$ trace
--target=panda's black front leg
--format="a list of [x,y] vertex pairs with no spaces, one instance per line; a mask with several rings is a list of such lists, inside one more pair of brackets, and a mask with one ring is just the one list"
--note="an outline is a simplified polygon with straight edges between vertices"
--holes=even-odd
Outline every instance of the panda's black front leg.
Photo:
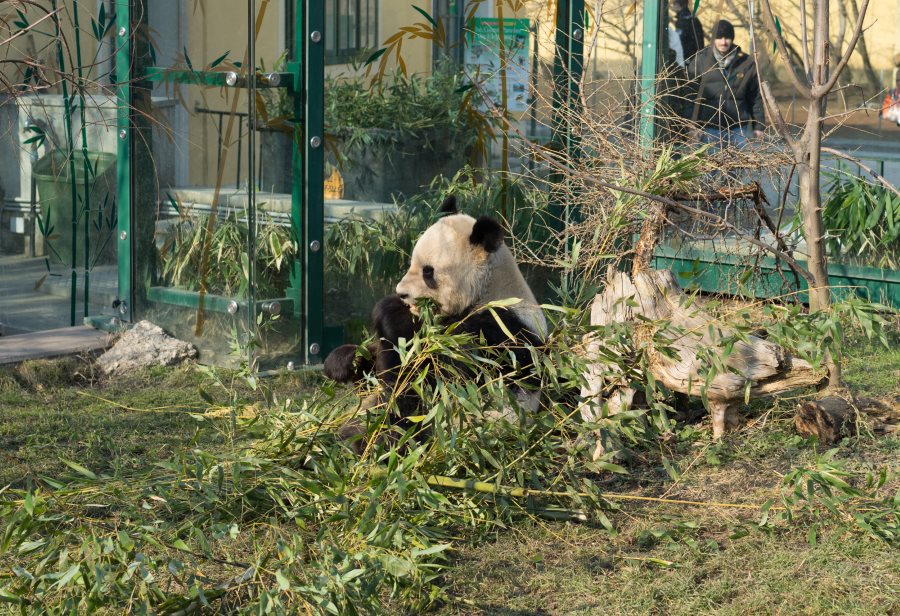
[[420,324],[406,303],[397,294],[391,294],[381,299],[374,308],[372,314],[372,323],[376,333],[380,347],[379,351],[376,355],[376,371],[380,378],[390,379],[395,373],[400,364],[400,357],[395,347],[401,338],[410,340],[419,328]]

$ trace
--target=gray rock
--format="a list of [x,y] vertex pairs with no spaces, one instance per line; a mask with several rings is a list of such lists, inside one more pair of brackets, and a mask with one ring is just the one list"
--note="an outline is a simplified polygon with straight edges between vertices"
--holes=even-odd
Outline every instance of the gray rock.
[[158,326],[145,320],[137,323],[129,330],[105,353],[97,360],[102,370],[109,375],[125,374],[133,369],[158,365],[174,365],[197,358],[197,351],[191,344],[174,338],[168,335]]

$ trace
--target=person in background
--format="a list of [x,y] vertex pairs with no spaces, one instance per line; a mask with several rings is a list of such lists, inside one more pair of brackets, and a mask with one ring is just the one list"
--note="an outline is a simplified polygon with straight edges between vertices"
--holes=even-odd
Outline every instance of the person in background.
[[[882,104],[881,114],[884,119],[895,123],[900,127],[900,69],[899,67],[895,77],[895,87],[887,92]],[[900,56],[896,59],[900,61]]]
[[696,54],[687,64],[686,71],[689,82],[688,117],[697,123],[699,140],[706,143],[717,143],[742,147],[748,145],[750,137],[761,137],[765,128],[765,116],[755,62],[751,57],[734,44],[735,31],[733,25],[725,20],[719,20],[713,30],[712,43]]
[[674,17],[674,29],[679,38],[685,62],[689,61],[697,52],[705,46],[704,37],[704,31],[701,22],[691,12],[688,8],[688,0],[672,0],[671,7]]

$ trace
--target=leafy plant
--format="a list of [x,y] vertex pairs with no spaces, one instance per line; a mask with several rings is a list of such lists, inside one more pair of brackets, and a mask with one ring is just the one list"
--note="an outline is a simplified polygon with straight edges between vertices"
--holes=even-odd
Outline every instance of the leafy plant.
[[[816,545],[818,525],[835,518],[848,530],[852,528],[892,545],[900,545],[900,491],[893,494],[886,493],[889,485],[895,477],[888,467],[860,472],[847,470],[845,461],[834,460],[837,448],[816,456],[814,465],[792,469],[783,479],[776,518],[787,522],[801,517],[810,523],[807,539],[811,545]],[[762,525],[767,523],[770,509],[776,501],[769,501],[763,508]]]
[[[202,287],[210,293],[242,298],[249,297],[249,230],[245,214],[233,212],[209,226],[208,215],[185,216],[168,228],[160,252],[160,274],[165,284],[190,290],[198,290]],[[258,217],[255,258],[257,293],[264,297],[283,297],[289,284],[290,266],[297,254],[297,248],[288,227],[276,224],[267,213],[259,213]],[[209,229],[210,258],[217,266],[206,270],[206,279],[200,281],[201,263]]]
[[876,186],[859,177],[836,175],[831,183],[823,210],[823,222],[828,233],[826,247],[830,256],[854,263],[890,269],[900,269],[900,196],[884,187]]
[[469,113],[462,75],[445,62],[427,77],[411,76],[398,72],[392,77],[370,85],[359,79],[328,79],[325,88],[325,113],[326,131],[343,139],[346,148],[380,142],[395,146],[400,142],[416,139],[420,147],[460,155],[469,151],[482,128]]

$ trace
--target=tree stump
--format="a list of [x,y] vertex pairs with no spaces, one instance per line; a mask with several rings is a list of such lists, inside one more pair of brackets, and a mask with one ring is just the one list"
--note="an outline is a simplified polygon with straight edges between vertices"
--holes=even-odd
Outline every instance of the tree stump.
[[[750,399],[773,395],[801,387],[821,384],[826,375],[801,359],[793,357],[781,346],[754,335],[738,340],[734,338],[735,331],[698,307],[692,305],[669,270],[646,270],[634,274],[633,279],[623,272],[609,272],[605,290],[596,296],[592,305],[590,324],[602,326],[617,322],[635,323],[635,339],[646,342],[650,374],[669,390],[695,396],[705,396],[712,417],[713,435],[716,440],[739,423],[738,410],[748,392]],[[584,353],[591,362],[585,375],[588,384],[582,388],[581,416],[588,422],[629,409],[634,389],[615,361],[603,360],[614,354],[633,352],[637,349],[610,349],[599,336],[589,335],[584,338]],[[709,363],[703,356],[720,351],[723,356],[728,345],[732,348],[724,363],[728,371],[720,371],[707,383]],[[664,353],[652,346],[656,333],[665,333],[668,352]],[[666,332],[657,332],[655,321],[668,323]],[[604,453],[599,440],[594,459]]]
[[819,400],[805,401],[798,406],[795,416],[795,427],[802,436],[807,437],[815,435],[821,444],[831,444],[852,433],[856,426],[856,412],[847,401],[842,398],[830,396]]
[[799,404],[795,416],[795,428],[802,436],[807,437],[815,435],[821,444],[831,444],[846,436],[851,436],[855,431],[859,422],[864,422],[876,433],[884,434],[896,432],[900,423],[900,400],[896,403],[865,397],[854,397],[849,401],[839,397],[831,396]]

